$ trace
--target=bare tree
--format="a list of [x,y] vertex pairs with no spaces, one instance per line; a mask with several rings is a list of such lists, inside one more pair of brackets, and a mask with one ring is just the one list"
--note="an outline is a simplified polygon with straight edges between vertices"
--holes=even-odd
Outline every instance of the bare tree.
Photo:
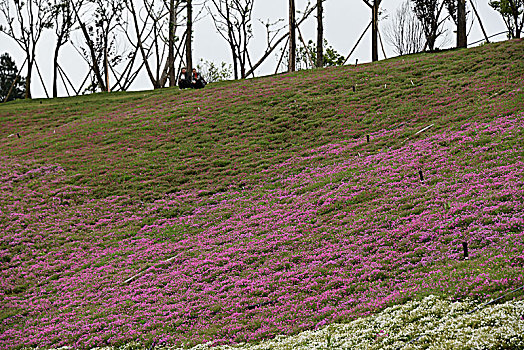
[[292,72],[296,70],[296,21],[295,0],[289,0],[289,55],[288,72]]
[[213,15],[213,19],[216,27],[219,33],[228,43],[232,55],[233,67],[233,71],[235,79],[242,78],[247,78],[246,74],[250,60],[248,48],[248,45],[253,36],[252,29],[252,13],[254,0],[210,0],[213,8],[208,7],[208,12]]
[[[167,0],[160,3],[154,0],[142,0],[142,16],[136,9],[133,0],[127,0],[126,5],[132,18],[136,39],[127,34],[129,42],[140,51],[142,58],[142,63],[152,84],[154,89],[163,88],[169,78],[169,86],[176,86],[175,61],[176,57],[182,57],[181,50],[182,41],[181,40],[176,48],[176,42],[178,38],[176,34],[177,29],[181,26],[177,21],[183,9],[181,5],[182,0]],[[167,60],[165,56],[166,48],[168,52]]]
[[323,0],[317,0],[317,34],[316,57],[316,68],[320,68],[324,66],[323,50],[324,37],[323,39],[324,34],[323,21]]
[[445,28],[443,28],[443,24],[450,16],[442,17],[442,12],[446,2],[442,0],[411,0],[413,5],[413,9],[417,17],[422,25],[426,41],[425,48],[428,47],[431,52],[435,49],[437,39],[443,34],[445,33]]
[[[268,40],[267,47],[265,51],[257,62],[253,64],[249,71],[245,74],[248,76],[252,74],[271,54],[279,45],[287,39],[289,41],[290,31],[288,31],[277,39],[280,30],[273,30],[269,29],[270,27],[269,21],[266,25],[268,36]],[[316,8],[316,4],[310,8],[308,3],[308,5],[304,11],[302,16],[300,20],[295,23],[297,28],[313,13]]]
[[55,30],[56,38],[57,36],[53,60],[53,97],[57,98],[57,83],[59,71],[59,65],[58,61],[60,49],[69,41],[72,29],[75,22],[75,18],[73,9],[74,5],[73,0],[53,0],[52,7],[52,17],[54,21]]
[[382,0],[363,0],[366,5],[371,9],[372,13],[371,28],[372,26],[372,62],[378,61],[378,31],[379,11]]
[[[79,45],[78,49],[90,67],[94,75],[94,79],[93,83],[103,91],[110,91],[113,89],[117,89],[125,90],[127,84],[122,84],[121,81],[129,70],[130,65],[128,64],[124,72],[119,74],[114,68],[121,63],[127,58],[134,62],[137,54],[132,54],[128,56],[124,53],[122,48],[118,46],[117,33],[117,29],[121,28],[126,21],[123,15],[125,4],[125,0],[82,0],[73,7],[76,19],[83,34],[85,46]],[[80,13],[81,6],[89,3],[93,4],[91,8],[87,9],[89,17],[85,22]],[[115,76],[117,83],[112,89],[110,83],[110,79],[111,75]]]
[[0,31],[13,39],[24,52],[26,57],[27,67],[25,97],[31,99],[31,80],[34,66],[36,65],[36,47],[44,30],[52,27],[51,8],[47,0],[29,0],[25,1],[13,0],[0,0],[0,11],[5,18],[7,24],[4,26],[0,26]]
[[396,11],[390,22],[385,27],[385,36],[388,43],[392,45],[397,55],[402,55],[420,52],[423,48],[424,44],[424,33],[421,24],[410,8],[409,0],[405,0]]

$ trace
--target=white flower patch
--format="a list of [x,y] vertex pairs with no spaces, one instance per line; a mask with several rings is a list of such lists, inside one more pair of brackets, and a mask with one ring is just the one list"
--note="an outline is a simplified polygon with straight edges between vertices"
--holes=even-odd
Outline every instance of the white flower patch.
[[[281,336],[256,344],[240,344],[232,346],[227,345],[214,347],[210,343],[193,346],[190,350],[338,350],[375,350],[379,349],[390,350],[400,349],[405,350],[425,349],[430,350],[457,350],[524,349],[524,301],[512,301],[497,305],[488,306],[469,314],[478,305],[470,301],[454,302],[446,301],[434,296],[429,296],[421,301],[412,301],[405,304],[391,307],[378,314],[355,320],[346,324],[335,324],[313,331],[306,331],[293,336]],[[146,349],[138,344],[129,344],[117,349],[111,347],[97,348],[97,350],[131,350]],[[187,348],[157,346],[154,350],[187,350]]]

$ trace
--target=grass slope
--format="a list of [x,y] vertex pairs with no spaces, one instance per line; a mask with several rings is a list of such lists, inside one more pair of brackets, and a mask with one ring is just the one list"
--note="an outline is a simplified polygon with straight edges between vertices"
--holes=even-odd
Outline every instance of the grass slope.
[[[191,345],[211,341],[217,344],[258,340],[354,319],[396,304],[434,294],[456,299],[493,297],[524,282],[524,178],[523,142],[524,132],[524,41],[518,40],[471,49],[402,57],[374,64],[318,70],[212,85],[201,91],[162,90],[149,92],[101,94],[65,99],[23,101],[0,105],[0,348],[71,345],[79,348],[123,344],[133,341]],[[461,243],[470,243],[471,261],[461,260]]]

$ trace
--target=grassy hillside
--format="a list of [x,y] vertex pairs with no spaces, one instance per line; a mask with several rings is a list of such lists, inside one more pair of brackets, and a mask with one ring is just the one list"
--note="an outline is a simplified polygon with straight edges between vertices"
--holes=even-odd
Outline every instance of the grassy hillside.
[[[524,41],[519,40],[436,54],[421,54],[372,64],[309,71],[251,80],[213,84],[200,91],[165,90],[148,92],[101,94],[65,99],[24,101],[0,104],[0,348],[71,345],[80,348],[137,341],[192,345],[209,341],[219,344],[258,340],[349,320],[376,312],[388,306],[434,294],[457,300],[467,297],[483,300],[524,284],[524,90]],[[462,259],[462,242],[469,242],[470,261]]]

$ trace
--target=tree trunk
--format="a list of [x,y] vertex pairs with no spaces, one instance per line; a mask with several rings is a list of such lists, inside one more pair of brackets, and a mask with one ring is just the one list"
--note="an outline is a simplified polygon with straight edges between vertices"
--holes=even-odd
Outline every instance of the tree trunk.
[[233,65],[234,75],[234,79],[237,80],[239,79],[238,68],[238,60],[236,52],[234,45],[230,45],[230,47],[232,54]]
[[232,23],[231,21],[230,14],[230,9],[227,5],[225,9],[226,13],[226,20],[228,28],[228,39],[232,55],[234,74],[234,79],[237,80],[239,79],[238,68],[238,64],[239,58],[234,44],[235,42]]
[[192,0],[186,0],[187,12],[187,19],[186,52],[186,65],[187,71],[191,74],[193,66],[192,53]]
[[466,14],[466,7],[465,0],[458,0],[457,9],[457,48],[467,48],[467,37]]
[[471,5],[478,20],[482,31],[486,41],[488,43],[490,42],[484,27],[480,17],[473,3],[471,1],[470,4]]
[[293,73],[296,69],[296,28],[295,13],[296,15],[295,8],[295,0],[289,0],[289,29],[290,33],[289,48],[289,58],[288,71]]
[[324,42],[323,35],[323,5],[322,0],[317,0],[317,43],[316,62],[316,66],[321,69],[324,65],[323,52],[323,40]]
[[521,30],[522,28],[520,27],[519,29],[519,14],[522,13],[522,12],[519,13],[519,10],[516,4],[514,4],[514,6],[512,1],[512,5],[515,27],[515,38],[520,39]]
[[58,57],[61,43],[61,39],[59,38],[58,37],[57,43],[54,54],[53,65],[53,90],[52,94],[53,98],[59,97],[57,95],[57,89],[58,69]]
[[376,0],[373,1],[372,12],[372,60],[373,62],[378,61],[378,14],[379,2]]
[[169,15],[169,37],[168,41],[169,49],[168,57],[169,71],[169,86],[171,87],[176,86],[177,82],[176,83],[176,78],[174,63],[175,63],[174,50],[174,45],[175,13],[174,0],[170,0]]
[[106,92],[110,92],[109,77],[109,71],[108,52],[108,39],[106,34],[104,37],[104,55],[103,53],[105,77]]
[[30,99],[32,98],[31,91],[31,81],[33,65],[33,60],[29,56],[27,57],[28,67],[26,79],[25,92],[25,97],[26,99]]

